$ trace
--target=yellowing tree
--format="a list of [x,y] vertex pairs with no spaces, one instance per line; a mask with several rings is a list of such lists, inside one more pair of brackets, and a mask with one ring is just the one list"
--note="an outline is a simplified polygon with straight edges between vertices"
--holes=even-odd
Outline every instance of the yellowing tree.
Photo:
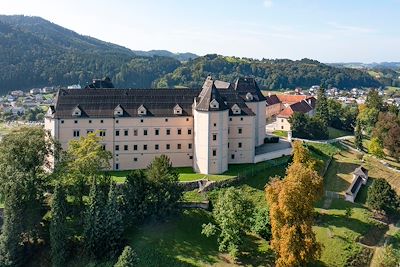
[[276,266],[303,266],[318,259],[321,252],[320,244],[316,240],[315,234],[312,230],[313,220],[314,203],[322,196],[323,190],[323,180],[314,169],[315,163],[311,158],[309,152],[299,143],[294,143],[294,153],[293,162],[287,169],[285,180],[274,179],[266,188],[266,196],[270,209],[270,217],[272,232],[271,246],[277,255]]

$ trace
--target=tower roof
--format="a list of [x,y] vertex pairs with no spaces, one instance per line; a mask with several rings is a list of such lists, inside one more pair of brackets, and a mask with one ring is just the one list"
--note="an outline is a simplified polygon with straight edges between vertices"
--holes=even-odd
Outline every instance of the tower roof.
[[[215,81],[209,76],[204,83],[201,91],[198,97],[199,97],[198,103],[196,106],[196,110],[201,111],[219,111],[226,110],[229,108],[228,107],[223,98],[222,98],[215,85]],[[216,102],[219,105],[212,105]]]

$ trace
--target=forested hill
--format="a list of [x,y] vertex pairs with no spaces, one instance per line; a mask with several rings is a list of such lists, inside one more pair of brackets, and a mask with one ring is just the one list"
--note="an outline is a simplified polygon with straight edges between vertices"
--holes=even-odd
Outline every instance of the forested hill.
[[239,76],[255,76],[260,86],[265,89],[274,89],[302,87],[309,87],[313,85],[322,85],[325,87],[335,87],[349,89],[356,87],[378,87],[382,84],[367,73],[359,70],[347,68],[336,68],[319,62],[314,60],[305,59],[294,61],[286,59],[277,59],[273,60],[267,59],[260,60],[221,56],[215,55],[207,55],[183,64],[172,73],[166,75],[157,81],[158,86],[172,86],[181,85],[190,87],[199,86],[208,74],[212,74],[215,78],[228,81],[232,81]]
[[0,16],[0,95],[14,89],[26,89],[37,87],[56,85],[64,86],[79,83],[83,85],[95,78],[109,76],[117,87],[129,87],[134,88],[145,87],[200,86],[208,74],[212,74],[216,78],[228,81],[233,81],[239,76],[254,76],[263,88],[270,89],[305,87],[322,84],[343,88],[379,86],[380,82],[366,73],[358,70],[345,68],[337,68],[306,59],[300,61],[282,60],[265,60],[243,59],[213,55],[198,57],[194,54],[189,53],[175,54],[165,50],[141,51],[133,51],[127,48],[106,42],[90,37],[81,35],[38,17],[14,16]]

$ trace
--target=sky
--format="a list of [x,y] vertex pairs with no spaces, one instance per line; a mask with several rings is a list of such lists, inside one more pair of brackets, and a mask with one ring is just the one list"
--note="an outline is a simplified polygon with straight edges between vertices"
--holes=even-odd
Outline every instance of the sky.
[[213,53],[231,56],[258,58],[286,58],[293,59],[310,58],[325,62],[365,62],[400,61],[400,0],[228,0],[88,0],[0,0],[0,14],[20,14],[32,16],[39,16],[79,33],[124,46],[134,50],[143,50],[162,49],[174,52],[191,52],[201,55]]

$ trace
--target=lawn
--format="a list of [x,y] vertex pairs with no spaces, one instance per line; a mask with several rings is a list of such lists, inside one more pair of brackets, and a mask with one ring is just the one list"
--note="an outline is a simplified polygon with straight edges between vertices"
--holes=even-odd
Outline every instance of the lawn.
[[[273,165],[278,165],[286,163],[290,157],[282,157],[280,158],[255,164],[250,163],[248,164],[230,164],[228,167],[228,171],[222,174],[218,175],[208,175],[197,173],[195,173],[191,167],[179,167],[175,168],[179,175],[179,181],[193,181],[201,179],[206,179],[214,181],[218,181],[230,179],[235,177],[241,174],[256,173],[260,170],[266,169]],[[126,170],[122,171],[110,171],[106,173],[110,174],[113,180],[118,183],[122,183],[126,181],[126,177],[132,170]]]
[[[132,229],[127,232],[127,239],[131,246],[135,248],[138,254],[139,262],[139,266],[156,266],[158,267],[169,266],[240,266],[230,263],[228,255],[219,253],[216,237],[212,237],[208,238],[201,234],[202,224],[208,223],[212,220],[210,212],[200,210],[186,210],[182,214],[172,218],[171,220],[161,223],[151,223]],[[239,259],[240,265],[255,266],[267,266],[272,263],[271,252],[269,251],[267,242],[255,236],[248,235],[244,245],[245,250],[242,257]]]
[[279,130],[275,130],[277,131],[273,131],[272,134],[273,134],[280,137],[287,138],[288,134],[288,133],[287,131]]
[[345,131],[331,127],[328,127],[329,139],[334,139],[340,137],[346,136],[353,135],[353,133]]

